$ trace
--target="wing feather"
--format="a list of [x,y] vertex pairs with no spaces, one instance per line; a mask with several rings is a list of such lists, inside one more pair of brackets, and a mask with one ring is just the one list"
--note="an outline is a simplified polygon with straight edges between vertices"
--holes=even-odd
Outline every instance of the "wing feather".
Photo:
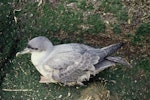
[[[59,75],[55,75],[58,77],[53,76],[56,80],[61,82],[62,83],[66,84],[67,83],[80,81],[81,82],[86,79],[87,81],[90,77],[89,78],[89,73],[94,74],[95,70],[95,66],[94,65],[98,63],[99,59],[99,56],[94,56],[90,54],[87,52],[85,52],[85,53],[81,55],[77,63],[74,63],[77,61],[72,59],[71,62],[75,62],[71,64],[67,66],[66,66],[59,70],[59,72],[60,70]],[[81,79],[82,76],[83,76],[85,77]]]
[[57,54],[53,53],[55,54],[51,57],[49,59],[47,62],[47,65],[55,70],[56,70],[60,71],[57,73],[53,73],[53,78],[58,81],[65,84],[67,83],[81,81],[81,82],[86,79],[89,79],[89,73],[94,74],[95,70],[95,66],[94,65],[98,63],[100,58],[99,56],[90,52],[95,52],[90,50],[92,50],[91,47],[88,51],[87,47],[84,48],[83,44],[80,49],[79,45],[76,49],[74,45],[73,48],[73,50],[70,49],[65,51],[61,50],[61,52],[58,52],[57,50]]

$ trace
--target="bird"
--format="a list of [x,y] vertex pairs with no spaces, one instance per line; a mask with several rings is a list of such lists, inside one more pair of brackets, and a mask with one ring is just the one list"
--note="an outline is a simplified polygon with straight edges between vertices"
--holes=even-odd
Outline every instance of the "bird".
[[16,56],[29,53],[31,54],[31,61],[39,73],[41,74],[39,83],[58,83],[64,85],[70,86],[79,85],[84,85],[83,81],[89,81],[90,77],[94,76],[105,69],[109,67],[114,66],[117,64],[121,64],[125,66],[132,67],[132,65],[130,64],[120,56],[112,56],[112,54],[122,47],[125,44],[122,42],[116,43],[105,47],[99,48],[95,48],[91,46],[83,44],[77,43],[70,43],[54,45],[52,43],[47,37],[43,36],[37,36],[39,37],[35,37],[28,42],[26,48],[22,51],[16,53]]

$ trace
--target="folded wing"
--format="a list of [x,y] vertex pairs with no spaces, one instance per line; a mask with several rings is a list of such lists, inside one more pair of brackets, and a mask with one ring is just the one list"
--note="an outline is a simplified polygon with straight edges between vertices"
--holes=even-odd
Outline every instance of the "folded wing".
[[[105,60],[106,57],[110,55],[122,46],[121,42],[117,44],[111,45],[107,47],[101,49],[97,49],[91,48],[85,45],[76,44],[72,46],[67,46],[67,49],[64,49],[56,50],[56,52],[52,54],[55,56],[51,56],[47,62],[47,65],[55,70],[58,70],[53,72],[53,78],[59,82],[69,85],[79,84],[81,85],[83,81],[88,80],[89,80],[90,76],[90,75],[94,75],[100,71],[110,66],[115,65],[115,62],[107,60]],[[64,47],[62,48],[66,48],[66,47]],[[55,73],[56,72],[58,73]]]

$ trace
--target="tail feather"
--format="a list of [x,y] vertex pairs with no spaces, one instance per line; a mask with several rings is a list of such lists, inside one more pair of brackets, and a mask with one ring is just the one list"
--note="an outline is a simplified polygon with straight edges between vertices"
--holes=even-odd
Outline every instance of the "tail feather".
[[106,57],[107,60],[120,64],[123,64],[124,65],[132,68],[132,65],[130,64],[125,60],[121,57]]
[[102,71],[107,68],[113,66],[117,64],[122,64],[126,66],[132,67],[128,62],[124,60],[120,57],[110,57],[110,55],[116,51],[120,48],[122,48],[120,47],[124,45],[124,43],[122,42],[115,44],[102,48],[100,50],[99,49],[97,53],[98,53],[100,58],[99,63],[98,62],[95,66],[96,70],[95,71],[96,74],[100,72],[101,71]]
[[121,46],[125,43],[121,42],[120,43],[114,44],[108,46],[97,50],[96,52],[99,56],[100,57],[100,61],[102,61],[104,58],[109,56],[120,48],[121,48]]
[[106,60],[104,60],[95,65],[95,70],[96,68],[95,73],[96,74],[100,72],[109,67],[114,66],[117,64],[121,64],[126,66],[132,68],[132,65],[128,63],[128,62],[124,60],[120,57],[107,57]]
[[119,49],[122,47],[120,46],[122,46],[126,43],[121,42],[119,43],[110,45],[106,47],[100,49],[103,50],[106,52],[107,56],[111,55],[113,53]]
[[103,61],[102,61],[95,65],[96,71],[95,69],[95,74],[96,74],[102,71],[107,68],[115,65],[115,62],[110,61],[106,60],[105,60]]

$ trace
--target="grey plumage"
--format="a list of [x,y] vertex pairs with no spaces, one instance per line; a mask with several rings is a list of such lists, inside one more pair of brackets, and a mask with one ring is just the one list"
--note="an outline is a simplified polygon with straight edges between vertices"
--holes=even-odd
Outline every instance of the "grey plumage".
[[45,37],[41,36],[39,36],[29,41],[28,46],[24,51],[16,53],[19,54],[31,53],[31,60],[34,65],[39,72],[40,72],[42,76],[40,82],[43,83],[62,83],[65,85],[74,85],[76,84],[83,85],[82,81],[89,80],[90,76],[98,73],[106,68],[114,65],[117,63],[129,66],[131,67],[131,65],[125,61],[120,57],[111,57],[111,54],[118,50],[123,44],[124,43],[119,43],[108,46],[100,49],[96,49],[92,47],[82,44],[73,43],[67,44],[57,45],[53,46],[51,42]]

